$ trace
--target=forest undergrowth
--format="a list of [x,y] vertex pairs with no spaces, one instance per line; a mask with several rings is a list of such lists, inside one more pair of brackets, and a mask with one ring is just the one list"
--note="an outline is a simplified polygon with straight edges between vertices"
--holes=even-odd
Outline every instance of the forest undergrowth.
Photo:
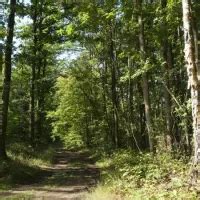
[[33,150],[33,148],[24,143],[12,143],[12,144],[8,146],[8,159],[3,161],[0,161],[0,191],[6,191],[18,185],[24,185],[31,184],[36,182],[36,183],[45,176],[45,172],[42,169],[43,167],[48,166],[53,162],[53,157],[55,153],[55,149],[51,146],[43,148],[38,148],[37,150]]
[[[106,153],[100,150],[94,150],[92,156],[96,161],[96,164],[99,168],[101,172],[101,178],[96,188],[93,188],[87,196],[87,200],[133,200],[176,199],[198,199],[198,188],[191,187],[189,182],[190,176],[190,166],[189,159],[181,157],[177,158],[168,153],[157,153],[153,154],[148,152],[140,153],[130,150],[119,150],[113,153]],[[38,151],[34,151],[31,147],[27,148],[26,144],[19,143],[15,143],[11,145],[10,144],[8,153],[9,159],[0,163],[0,191],[7,191],[18,185],[24,185],[36,183],[45,176],[42,167],[51,165],[55,154],[55,147],[50,146],[48,149],[39,149]]]
[[155,154],[149,153],[143,153],[139,154],[130,150],[120,150],[110,155],[105,154],[97,161],[97,165],[101,168],[101,182],[97,188],[89,195],[88,199],[93,200],[115,199],[140,200],[148,200],[161,199],[165,200],[172,199],[198,199],[198,189],[190,186],[190,164],[186,158],[181,158],[177,159],[168,153]]

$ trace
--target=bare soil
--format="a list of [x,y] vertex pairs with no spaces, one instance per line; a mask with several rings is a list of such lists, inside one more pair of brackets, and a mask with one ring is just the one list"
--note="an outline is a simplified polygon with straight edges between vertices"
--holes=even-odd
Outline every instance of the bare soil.
[[92,188],[96,186],[100,176],[100,171],[95,165],[93,160],[88,152],[76,152],[68,151],[61,149],[57,151],[54,160],[54,164],[49,167],[41,167],[42,172],[41,177],[38,177],[38,182],[31,183],[31,179],[30,181],[24,185],[19,185],[15,188],[6,192],[0,192],[0,199],[13,199],[36,200],[84,200],[87,194]]

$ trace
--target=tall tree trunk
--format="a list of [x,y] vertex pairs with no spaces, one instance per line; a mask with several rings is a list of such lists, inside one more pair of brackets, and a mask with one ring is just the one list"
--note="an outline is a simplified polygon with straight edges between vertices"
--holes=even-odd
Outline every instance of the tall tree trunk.
[[[145,113],[147,132],[148,133],[149,145],[150,151],[153,151],[153,138],[152,133],[151,116],[151,110],[149,94],[148,77],[148,76],[147,72],[144,72],[142,76],[142,86],[143,96],[145,108]],[[140,51],[142,58],[143,61],[145,61],[145,46],[144,33],[144,29],[143,18],[141,9],[142,5],[141,0],[138,0],[138,6],[140,11],[138,16],[139,32],[139,41]]]
[[30,97],[31,98],[30,103],[30,128],[31,142],[34,147],[35,143],[35,66],[32,66],[31,82],[31,86]]
[[133,91],[134,87],[133,86],[133,82],[132,78],[133,72],[132,60],[129,56],[128,59],[128,67],[129,71],[128,88],[128,100],[127,98],[128,104],[127,121],[128,125],[129,137],[127,137],[128,141],[128,144],[131,144],[131,148],[133,148],[135,146],[138,151],[141,151],[139,143],[136,136],[134,132],[134,127],[133,129],[134,123],[134,110],[133,95]]
[[45,113],[45,90],[42,79],[44,79],[46,75],[47,60],[46,55],[44,55],[43,62],[41,62],[41,67],[38,68],[41,68],[41,74],[39,76],[40,79],[39,80],[40,84],[37,85],[37,91],[38,93],[37,98],[38,103],[37,114],[37,132],[38,140],[41,137],[44,131],[44,127]]
[[3,103],[2,97],[3,89],[3,75],[2,71],[3,65],[3,54],[2,45],[0,48],[1,48],[0,51],[0,96],[1,94],[0,103],[0,159],[4,159],[8,156],[6,156],[5,139],[5,135],[3,135],[2,126],[2,119],[3,115],[2,117]]
[[110,52],[111,76],[112,83],[111,84],[112,102],[113,123],[111,124],[113,124],[112,128],[113,132],[113,136],[115,147],[118,148],[119,144],[119,132],[118,127],[119,129],[118,111],[117,86],[117,77],[116,60],[116,56],[114,50],[114,31],[112,26],[111,24],[110,39]]
[[188,86],[189,86],[191,90],[192,106],[193,128],[194,142],[194,165],[197,165],[200,161],[200,95],[199,84],[198,75],[200,72],[199,67],[196,63],[197,58],[195,56],[195,49],[193,29],[192,24],[193,24],[191,4],[190,0],[182,0],[183,16],[184,37],[185,47],[184,51],[185,55],[185,59],[187,68],[188,76]]
[[45,77],[46,65],[47,57],[44,51],[43,50],[43,34],[42,29],[43,21],[43,17],[44,1],[40,1],[38,7],[38,30],[38,45],[37,49],[38,55],[37,72],[37,76],[36,78],[37,82],[36,86],[37,96],[37,106],[36,127],[37,128],[36,132],[37,137],[37,141],[39,141],[41,136],[43,133],[43,126],[44,120],[43,116],[44,110],[44,91],[42,79]]
[[165,64],[165,70],[164,85],[165,83],[164,92],[164,97],[165,103],[164,107],[165,113],[166,127],[166,131],[165,138],[166,148],[170,151],[171,151],[172,145],[172,124],[171,107],[171,98],[168,90],[170,90],[170,83],[169,79],[170,73],[170,69],[172,68],[172,64],[171,59],[172,59],[169,45],[167,41],[166,41],[165,45],[162,47],[164,47],[163,52],[163,56],[166,63]]
[[105,118],[105,121],[107,125],[107,127],[105,131],[106,132],[105,139],[107,143],[111,143],[112,141],[112,132],[111,121],[109,116],[108,105],[108,79],[107,81],[108,77],[108,65],[105,60],[103,63],[102,75],[101,79],[102,79],[101,81],[103,93],[102,94],[103,102],[103,106]]
[[36,0],[32,2],[33,10],[34,8],[33,19],[33,54],[34,56],[32,61],[31,72],[31,80],[30,97],[30,131],[31,141],[33,148],[35,145],[35,109],[35,96],[36,84],[35,86],[36,78],[36,69],[37,61],[36,63],[37,55],[37,47],[38,43],[37,30],[37,18],[38,13],[37,8],[38,4],[38,0]]
[[8,111],[10,92],[11,79],[12,63],[12,50],[13,44],[14,28],[15,22],[16,4],[16,0],[11,0],[10,3],[10,12],[8,20],[8,32],[6,41],[5,54],[5,67],[4,71],[3,90],[3,96],[2,94],[3,100],[3,114],[2,112],[3,117],[2,128],[2,137],[3,141],[2,146],[0,152],[0,156],[6,157],[5,142],[6,133],[7,129],[8,115]]
[[[164,92],[164,96],[165,106],[164,104],[165,116],[166,126],[165,141],[166,149],[170,151],[171,151],[172,145],[172,125],[171,106],[171,98],[168,90],[170,90],[170,70],[171,70],[173,66],[172,57],[172,53],[170,44],[168,40],[168,32],[167,25],[166,21],[164,21],[163,28],[163,34],[164,32],[162,43],[162,47],[163,47],[162,51],[163,59],[165,63],[165,74],[164,81],[165,87],[163,88]],[[166,15],[165,9],[166,9],[167,4],[167,0],[162,0],[161,3],[161,7],[162,5],[164,15]]]

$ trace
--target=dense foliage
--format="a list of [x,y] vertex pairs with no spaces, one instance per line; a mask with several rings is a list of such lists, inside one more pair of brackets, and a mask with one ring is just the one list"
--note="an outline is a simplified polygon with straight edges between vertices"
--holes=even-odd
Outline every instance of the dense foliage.
[[[107,167],[104,171],[108,177],[104,179],[110,181],[122,192],[131,197],[138,194],[138,198],[146,199],[150,194],[152,199],[156,198],[156,191],[159,187],[163,192],[159,198],[174,198],[178,192],[184,193],[182,199],[195,197],[196,193],[184,194],[186,181],[184,177],[188,172],[188,162],[194,153],[193,129],[195,120],[193,97],[188,89],[188,84],[194,89],[190,76],[196,70],[186,70],[185,65],[189,66],[193,63],[184,58],[184,44],[187,48],[187,35],[183,27],[183,19],[184,0],[141,0],[131,1],[127,0],[83,1],[67,1],[41,0],[21,1],[11,0],[8,9],[8,19],[6,40],[4,52],[0,52],[0,64],[4,69],[1,91],[3,100],[0,117],[2,133],[0,130],[0,159],[5,160],[9,157],[14,159],[12,146],[19,144],[24,144],[28,147],[19,151],[35,156],[34,152],[51,144],[60,142],[69,149],[89,148],[106,155]],[[188,1],[191,14],[190,31],[192,42],[191,52],[195,51],[193,59],[198,69],[198,51],[199,9],[200,3],[196,1]],[[1,29],[0,37],[4,37],[5,29]],[[0,178],[4,167],[0,162]]]
[[[73,9],[74,14],[66,30],[67,37],[72,38],[76,38],[85,49],[83,54],[75,61],[70,64],[64,72],[65,76],[57,80],[57,109],[54,113],[53,132],[59,134],[63,132],[67,133],[75,133],[82,137],[85,144],[92,146],[96,145],[105,149],[120,148],[131,148],[139,151],[150,148],[155,150],[165,146],[165,150],[181,151],[187,154],[191,152],[191,143],[192,135],[189,99],[189,95],[187,91],[187,84],[186,71],[184,67],[183,52],[183,33],[181,29],[182,24],[181,15],[181,2],[175,1],[161,4],[157,2],[140,5],[133,4],[129,1],[120,3],[114,2],[96,3],[92,2],[75,6]],[[143,38],[145,47],[141,50],[140,38]],[[142,26],[138,22],[142,11]]]

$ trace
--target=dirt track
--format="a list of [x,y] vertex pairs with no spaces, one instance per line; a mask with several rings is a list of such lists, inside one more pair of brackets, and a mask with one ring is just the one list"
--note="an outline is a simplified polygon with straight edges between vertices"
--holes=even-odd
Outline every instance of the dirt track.
[[94,187],[95,187],[99,179],[100,173],[98,168],[97,168],[87,152],[72,152],[60,149],[62,150],[58,150],[55,156],[54,163],[51,167],[42,168],[44,176],[41,181],[41,179],[37,183],[20,186],[16,188],[7,192],[0,193],[0,199],[4,199],[9,198],[13,199],[48,200],[84,200],[87,193]]

